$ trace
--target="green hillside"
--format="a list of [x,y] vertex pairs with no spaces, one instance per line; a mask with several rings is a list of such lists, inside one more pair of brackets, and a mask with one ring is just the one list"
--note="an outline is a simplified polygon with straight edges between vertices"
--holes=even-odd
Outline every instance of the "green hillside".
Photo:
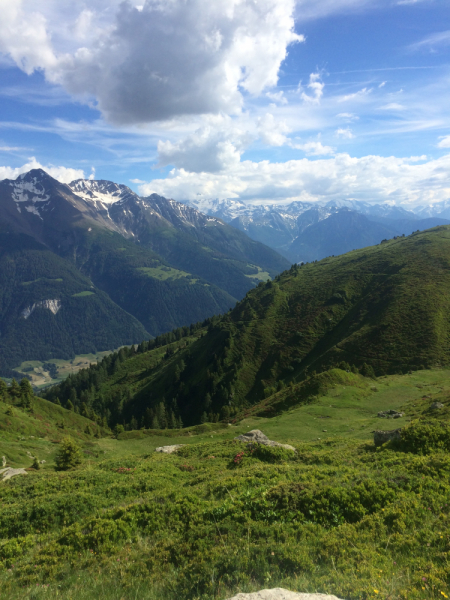
[[[91,228],[90,232],[81,230],[77,254],[77,266],[84,273],[117,304],[140,321],[151,335],[155,336],[183,325],[202,320],[206,317],[225,312],[236,303],[236,299],[223,289],[186,271],[180,271],[171,266],[150,249],[141,247],[113,232]],[[241,277],[246,280],[246,288],[240,291],[242,296],[251,284],[241,272]],[[220,272],[226,272],[226,266],[221,266]],[[234,273],[229,273],[229,282],[233,277]]]
[[[143,325],[113,302],[101,289],[94,287],[92,281],[81,273],[72,263],[59,257],[44,246],[28,236],[2,231],[0,236],[0,372],[5,376],[12,375],[11,370],[26,360],[48,360],[54,357],[68,359],[82,352],[96,352],[138,342],[149,336]],[[56,301],[52,311],[44,303],[49,301]]]
[[190,344],[178,343],[168,351],[146,352],[142,346],[138,357],[128,357],[112,378],[105,374],[101,383],[96,383],[96,367],[49,394],[57,394],[66,402],[73,387],[78,395],[90,393],[91,402],[116,395],[121,411],[107,416],[111,426],[116,422],[148,425],[162,401],[166,412],[178,412],[185,425],[230,418],[289,386],[290,404],[301,402],[308,394],[305,389],[314,389],[315,374],[342,363],[366,374],[405,373],[431,366],[448,364],[450,358],[448,313],[450,309],[450,228],[440,227],[432,230],[302,266],[294,266],[271,282],[262,283],[223,317],[210,320],[205,331],[199,332],[199,339]]
[[[296,591],[329,593],[348,600],[444,598],[450,596],[450,568],[448,562],[450,538],[450,457],[450,370],[441,368],[371,379],[337,369],[329,374],[328,385],[308,404],[296,406],[273,418],[249,417],[233,427],[208,424],[181,430],[126,432],[114,437],[78,439],[84,457],[80,467],[64,472],[54,470],[55,444],[46,436],[41,441],[25,435],[15,441],[20,450],[11,462],[13,467],[29,466],[29,454],[44,456],[47,461],[41,469],[0,484],[0,599],[123,600],[223,600],[241,592],[280,587]],[[233,438],[256,427],[275,440],[293,445],[297,452],[261,446],[253,450]],[[372,429],[400,427],[405,429],[405,443],[374,449]],[[401,409],[405,416],[395,420],[379,419],[378,410]],[[158,445],[185,444],[176,454],[166,455],[153,452]],[[0,454],[4,454],[5,431],[0,432]],[[443,406],[436,411],[430,407],[437,399]],[[51,412],[62,408],[46,403]]]

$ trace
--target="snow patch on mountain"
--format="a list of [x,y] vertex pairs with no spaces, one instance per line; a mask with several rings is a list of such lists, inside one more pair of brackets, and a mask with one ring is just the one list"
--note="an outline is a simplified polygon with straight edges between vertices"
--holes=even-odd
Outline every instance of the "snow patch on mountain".
[[139,197],[129,188],[122,184],[117,184],[109,181],[101,180],[92,180],[81,179],[71,182],[69,185],[73,192],[88,202],[100,203],[106,205],[111,205],[121,201],[130,196]]

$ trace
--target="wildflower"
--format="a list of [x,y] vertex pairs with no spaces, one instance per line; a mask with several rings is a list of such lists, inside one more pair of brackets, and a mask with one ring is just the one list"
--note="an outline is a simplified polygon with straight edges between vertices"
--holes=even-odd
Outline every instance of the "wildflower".
[[422,581],[426,582],[427,580],[427,578],[426,577],[422,577]]
[[378,594],[379,592],[379,590],[375,589],[373,590],[375,594]]
[[441,595],[442,595],[446,598],[448,598],[448,596],[442,591],[440,591]]

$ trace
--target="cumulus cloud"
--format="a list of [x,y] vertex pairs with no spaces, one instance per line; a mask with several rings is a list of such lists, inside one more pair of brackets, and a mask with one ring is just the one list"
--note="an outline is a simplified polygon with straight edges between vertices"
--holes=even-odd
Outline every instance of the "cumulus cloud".
[[350,128],[339,128],[335,131],[335,135],[344,139],[350,139],[354,138],[354,134],[352,132]]
[[283,91],[278,91],[280,92],[267,92],[266,95],[269,99],[276,103],[278,103],[284,105],[288,104],[288,100],[285,96]]
[[295,200],[312,201],[322,200],[355,199],[376,203],[388,201],[407,206],[432,203],[448,199],[450,192],[448,173],[450,169],[450,154],[428,162],[425,157],[410,157],[406,158],[371,156],[356,158],[344,153],[328,159],[302,159],[279,163],[242,161],[229,171],[216,174],[187,172],[183,169],[174,169],[167,179],[155,180],[140,186],[140,192],[145,195],[156,193],[179,200],[194,199],[199,196],[217,198],[235,198],[245,201],[260,201],[287,202]]
[[314,156],[327,155],[334,154],[335,150],[331,147],[322,145],[322,143],[318,141],[311,141],[301,144],[292,144],[293,148],[302,150],[309,156]]
[[442,137],[437,145],[440,148],[450,148],[450,136],[444,136],[446,137]]
[[257,121],[257,134],[264,144],[271,146],[282,146],[290,143],[286,135],[290,130],[286,122],[280,119],[276,119],[271,113],[266,113],[263,117],[259,117]]
[[321,78],[320,72],[310,74],[309,82],[306,87],[310,90],[309,94],[302,91],[301,96],[302,100],[309,103],[318,104],[323,94],[323,90],[325,86]]
[[199,129],[192,134],[174,143],[160,140],[158,144],[158,166],[162,167],[170,165],[193,172],[207,172],[214,173],[226,168],[230,168],[239,162],[245,143],[249,137],[247,133],[236,128],[222,126],[217,128],[210,125]]
[[293,15],[295,0],[192,0],[188,2],[184,0],[147,0],[141,3],[94,0],[88,10],[82,1],[68,0],[76,16],[71,24],[67,24],[68,6],[65,7],[64,36],[59,32],[61,22],[55,2],[39,0],[0,0],[2,19],[0,23],[0,51],[11,56],[15,63],[28,74],[41,68],[50,82],[62,84],[67,91],[82,98],[96,98],[99,108],[108,119],[117,124],[135,124],[169,119],[175,116],[225,112],[229,114],[239,112],[243,99],[242,92],[257,95],[277,84],[279,67],[286,56],[289,45],[303,40],[303,36],[295,33]]
[[51,165],[44,166],[33,157],[31,157],[27,163],[20,167],[15,168],[7,166],[0,166],[0,180],[7,179],[15,179],[20,175],[29,171],[32,169],[37,169],[39,168],[45,170],[50,175],[62,183],[69,183],[74,180],[85,177],[83,170]]

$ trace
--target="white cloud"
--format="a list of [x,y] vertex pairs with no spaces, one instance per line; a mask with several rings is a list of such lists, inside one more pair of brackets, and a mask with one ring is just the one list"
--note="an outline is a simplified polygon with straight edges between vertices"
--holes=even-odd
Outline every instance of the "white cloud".
[[450,45],[450,30],[446,30],[448,31],[439,32],[432,34],[413,44],[409,46],[410,51],[415,51],[427,48],[431,50],[437,47],[442,46],[446,46]]
[[314,201],[319,200],[332,200],[342,198],[363,200],[374,203],[389,201],[407,206],[437,202],[450,198],[450,183],[448,177],[450,166],[450,154],[428,162],[425,157],[410,157],[406,158],[371,156],[356,158],[343,153],[332,158],[292,160],[284,163],[242,161],[230,169],[219,174],[201,173],[190,173],[182,169],[174,169],[167,179],[159,179],[140,186],[140,192],[145,195],[156,193],[179,200],[195,198],[199,195],[212,198],[237,198],[244,201],[261,201],[288,202],[294,200]]
[[339,128],[335,131],[335,135],[344,139],[350,139],[354,138],[354,134],[352,132],[350,128]]
[[307,156],[312,156],[328,155],[336,153],[332,147],[322,145],[322,143],[318,141],[311,141],[301,144],[291,144],[293,148],[303,150]]
[[174,143],[168,140],[158,142],[158,166],[162,167],[170,165],[193,172],[207,172],[214,173],[226,168],[230,168],[239,162],[248,133],[231,128],[215,127],[208,125]]
[[62,8],[53,0],[0,0],[0,51],[11,56],[15,63],[28,74],[41,68],[50,82],[61,84],[70,93],[83,99],[95,98],[101,111],[111,121],[117,124],[141,123],[169,119],[175,116],[225,112],[229,114],[240,112],[243,101],[242,91],[258,96],[266,89],[276,85],[281,62],[286,58],[288,46],[305,39],[294,32],[294,0],[194,0],[146,1],[138,8],[137,3],[100,0],[94,0],[87,9],[84,2],[71,0]]
[[257,135],[265,145],[279,147],[291,143],[287,137],[286,134],[290,132],[290,129],[284,121],[278,118],[276,118],[270,113],[266,113],[264,116],[257,119]]
[[69,183],[74,180],[85,177],[83,170],[51,165],[44,166],[33,157],[31,157],[27,163],[20,167],[15,168],[7,166],[0,166],[0,180],[7,179],[15,179],[20,175],[29,171],[32,169],[43,169],[54,178],[63,183]]
[[448,136],[442,137],[437,145],[440,148],[450,148],[450,135]]
[[338,99],[339,102],[346,102],[352,100],[359,100],[364,99],[373,91],[372,88],[367,89],[369,88],[364,87],[364,88],[354,93],[348,94],[343,96]]
[[352,113],[347,113],[343,112],[345,113],[340,113],[336,116],[343,119],[346,121],[351,122],[357,120],[359,120],[359,116],[356,115]]
[[323,94],[323,90],[325,85],[321,80],[321,76],[319,72],[310,74],[309,82],[306,87],[311,91],[310,95],[304,92],[301,93],[301,97],[303,101],[310,103],[318,104]]
[[405,106],[398,103],[393,102],[382,106],[379,108],[382,110],[388,110],[401,111],[405,110],[406,107]]
[[280,92],[268,92],[267,91],[266,96],[274,102],[284,105],[288,104],[288,100],[285,96],[283,91],[278,91]]
[[4,146],[0,146],[0,152],[15,152],[23,150],[25,150],[25,148],[18,147]]
[[386,84],[388,82],[385,81],[381,82],[378,86],[378,88],[383,88]]

